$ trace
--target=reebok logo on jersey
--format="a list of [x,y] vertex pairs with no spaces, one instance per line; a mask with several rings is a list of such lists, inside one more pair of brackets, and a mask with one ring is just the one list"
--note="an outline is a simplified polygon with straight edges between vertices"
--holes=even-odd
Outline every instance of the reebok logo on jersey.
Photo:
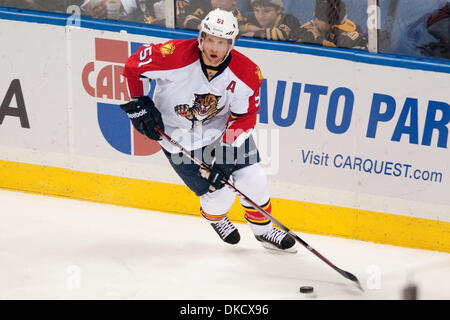
[[143,110],[131,114],[127,114],[130,119],[133,119],[138,118],[146,114],[147,114],[147,110],[143,109]]

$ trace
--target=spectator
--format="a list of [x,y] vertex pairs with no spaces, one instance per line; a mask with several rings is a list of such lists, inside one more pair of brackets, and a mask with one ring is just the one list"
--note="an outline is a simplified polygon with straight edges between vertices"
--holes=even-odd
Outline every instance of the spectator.
[[353,48],[358,49],[367,49],[367,40],[363,35],[361,27],[356,24],[347,18],[347,12],[345,3],[340,0],[316,0],[314,15],[314,19],[301,26],[297,31],[292,33],[294,42],[302,43],[304,42],[309,43],[320,44],[324,46]]
[[285,40],[289,39],[291,32],[296,30],[301,26],[297,18],[288,14],[283,14],[283,0],[252,0],[251,3],[253,14],[248,18],[246,23],[240,27],[243,36],[254,37],[271,40]]
[[184,22],[178,26],[180,27],[188,29],[198,30],[201,21],[206,17],[207,13],[214,9],[218,8],[224,10],[232,12],[237,19],[239,24],[244,21],[244,17],[240,11],[237,7],[238,0],[189,0],[189,5],[185,7],[185,17],[181,16],[183,15],[178,16],[177,21],[181,20]]
[[177,16],[184,16],[186,13],[186,6],[187,8],[191,0],[177,0],[176,3],[176,12]]
[[0,0],[0,5],[21,8],[34,10],[54,12],[60,12],[65,13],[67,9],[70,5],[76,5],[80,6],[85,0]]
[[447,2],[443,7],[431,13],[426,22],[426,28],[429,34],[433,36],[437,41],[435,42],[431,42],[423,46],[419,46],[421,51],[424,56],[429,56],[439,58],[443,58],[450,59],[450,2]]
[[[164,12],[165,6],[165,0],[86,0],[82,8],[86,14],[95,18],[119,20],[125,20],[144,23],[165,25],[165,16]],[[120,7],[114,8],[108,12],[108,4],[113,2],[117,2],[120,3]]]
[[[108,18],[107,5],[108,2],[116,2],[116,0],[85,0],[82,6],[82,9],[86,15],[91,16],[95,18],[105,19]],[[120,7],[119,11],[124,15],[125,13],[124,9],[125,9],[124,3],[128,3],[131,1],[124,0],[120,0]]]
[[124,20],[128,20],[137,22],[141,22],[151,24],[165,25],[165,0],[122,0],[122,4],[126,13]]

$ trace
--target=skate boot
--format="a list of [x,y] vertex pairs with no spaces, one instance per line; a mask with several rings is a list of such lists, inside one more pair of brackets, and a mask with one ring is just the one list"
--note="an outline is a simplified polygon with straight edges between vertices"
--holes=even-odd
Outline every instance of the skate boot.
[[231,222],[226,215],[224,218],[217,222],[212,222],[210,223],[213,228],[224,242],[231,244],[237,244],[240,240],[240,235],[237,229]]
[[261,235],[255,235],[256,239],[261,242],[261,243],[265,248],[270,249],[292,253],[296,253],[297,251],[294,246],[295,240],[287,233],[276,228],[272,227],[272,230],[271,230],[265,234]]

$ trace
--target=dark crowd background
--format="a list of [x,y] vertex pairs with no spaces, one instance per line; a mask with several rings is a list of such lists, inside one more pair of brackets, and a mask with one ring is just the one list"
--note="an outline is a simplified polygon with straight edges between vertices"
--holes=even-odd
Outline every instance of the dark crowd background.
[[[204,16],[212,9],[219,8],[233,12],[240,23],[240,37],[251,37],[277,41],[288,41],[294,43],[306,43],[324,46],[368,50],[370,22],[372,17],[368,16],[368,12],[377,12],[369,9],[366,0],[0,0],[0,6],[53,12],[68,13],[69,8],[78,7],[80,14],[98,19],[120,20],[164,26],[166,14],[174,15],[176,28],[196,30]],[[442,59],[450,59],[450,1],[442,0],[379,0],[377,14],[381,22],[378,27],[377,40],[378,52],[418,57],[430,57]],[[175,13],[167,13],[165,1],[173,1]]]

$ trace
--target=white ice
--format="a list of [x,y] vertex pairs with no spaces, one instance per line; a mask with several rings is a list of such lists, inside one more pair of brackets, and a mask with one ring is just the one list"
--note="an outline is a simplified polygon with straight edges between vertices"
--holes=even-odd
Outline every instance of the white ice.
[[[365,293],[360,292],[355,286],[299,244],[297,254],[281,253],[265,249],[256,241],[247,225],[237,224],[242,242],[234,246],[223,243],[208,224],[198,217],[162,213],[82,201],[0,190],[0,299],[196,299],[253,299],[285,300],[300,299],[403,299],[403,288],[409,284],[418,286],[418,299],[450,299],[450,257],[448,253],[405,248],[326,236],[299,233],[300,237],[339,267],[356,275],[365,289]],[[314,286],[315,298],[299,292],[299,286]]]

